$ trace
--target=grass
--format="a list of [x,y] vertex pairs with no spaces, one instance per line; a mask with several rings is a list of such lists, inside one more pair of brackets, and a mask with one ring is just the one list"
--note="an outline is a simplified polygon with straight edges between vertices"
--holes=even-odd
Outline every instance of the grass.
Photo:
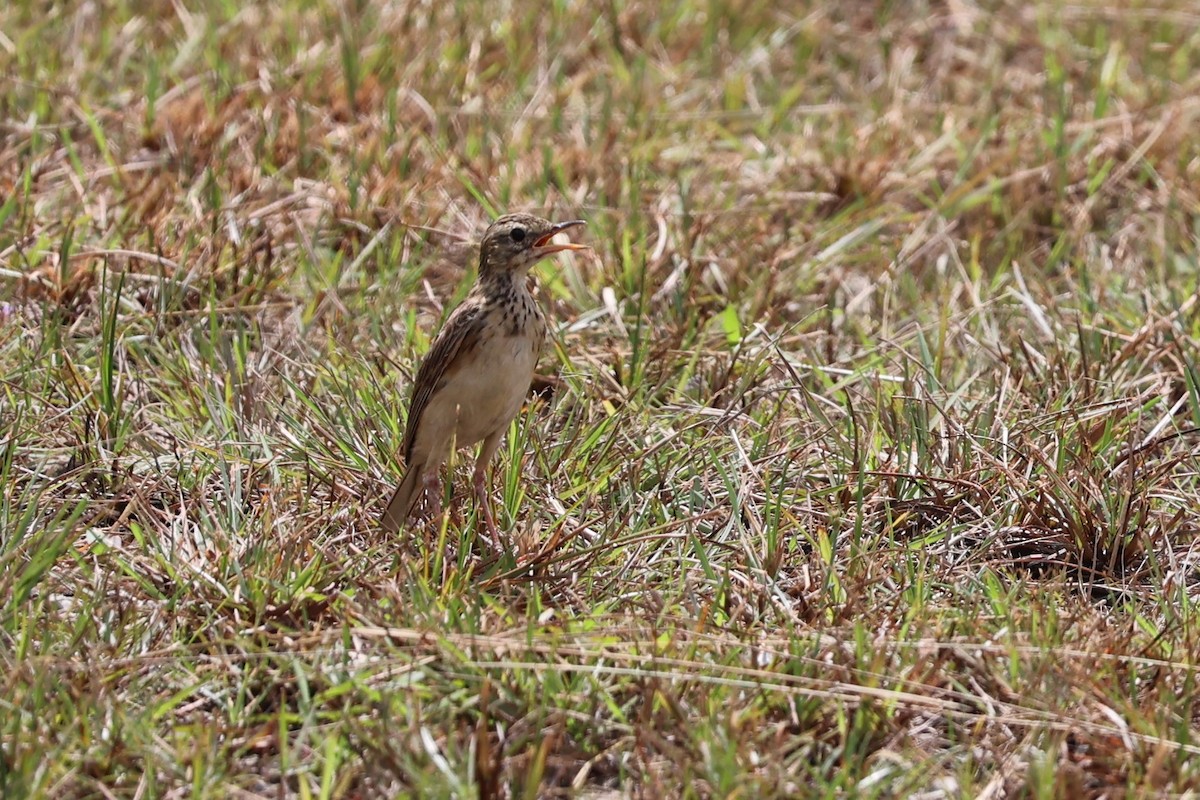
[[[1192,795],[1200,789],[1197,693],[1200,392],[1200,17],[1188,0],[805,4],[791,9],[760,0],[579,3],[174,3],[9,3],[0,12],[0,795],[7,797],[1088,797]],[[441,319],[471,285],[471,241],[496,212],[520,209],[585,220],[593,254],[538,267],[540,298],[555,322],[540,368],[551,390],[529,403],[496,463],[495,495],[512,548],[497,557],[481,544],[460,457],[451,518],[387,539],[376,528],[379,505],[396,479],[409,377]]]

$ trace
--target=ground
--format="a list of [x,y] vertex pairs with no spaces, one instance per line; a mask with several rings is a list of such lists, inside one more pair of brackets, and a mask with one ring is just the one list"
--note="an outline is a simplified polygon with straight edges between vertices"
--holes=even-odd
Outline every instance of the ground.
[[[13,2],[0,6],[0,792],[2,797],[1144,797],[1200,791],[1197,691],[1200,501],[1200,13],[1193,0],[778,3],[774,0],[409,2]],[[495,215],[512,209],[589,222],[574,238],[593,247],[537,266],[538,298],[553,319],[536,389],[495,464],[493,494],[508,546],[496,554],[477,530],[466,452],[454,465],[450,517],[385,537],[376,517],[396,480],[410,378],[439,323],[472,283],[472,242]]]

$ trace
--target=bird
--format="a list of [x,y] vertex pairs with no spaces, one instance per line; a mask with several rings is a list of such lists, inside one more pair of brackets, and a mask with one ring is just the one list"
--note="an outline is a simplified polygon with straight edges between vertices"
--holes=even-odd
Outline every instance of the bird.
[[487,229],[480,244],[477,280],[467,297],[448,317],[421,363],[413,385],[402,447],[406,471],[379,519],[384,532],[397,533],[411,515],[424,491],[430,493],[432,513],[440,517],[440,468],[454,448],[469,447],[482,442],[475,464],[473,487],[482,519],[492,542],[500,542],[486,487],[486,470],[529,390],[547,327],[545,316],[528,289],[528,272],[535,263],[557,252],[589,250],[584,244],[551,242],[558,233],[587,224],[582,219],[555,223],[528,213],[500,215]]

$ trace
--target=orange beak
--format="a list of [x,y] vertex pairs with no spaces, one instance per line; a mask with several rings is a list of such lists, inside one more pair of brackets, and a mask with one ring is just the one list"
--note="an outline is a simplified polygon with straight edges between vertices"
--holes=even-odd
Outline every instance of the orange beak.
[[555,224],[548,233],[537,239],[534,243],[534,248],[540,257],[562,251],[579,251],[591,249],[585,245],[573,243],[550,244],[550,240],[558,233],[573,227],[587,225],[584,220],[572,220]]

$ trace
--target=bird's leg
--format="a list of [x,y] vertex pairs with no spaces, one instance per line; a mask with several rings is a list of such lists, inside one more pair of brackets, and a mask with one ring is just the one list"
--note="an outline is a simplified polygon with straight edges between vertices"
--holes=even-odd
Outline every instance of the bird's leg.
[[486,483],[486,472],[489,464],[497,451],[503,434],[503,430],[485,438],[476,463],[473,478],[473,484],[480,516],[482,516],[488,534],[495,546],[499,549],[501,545],[498,529],[491,508],[490,499]]
[[490,500],[486,485],[486,467],[481,466],[475,470],[473,482],[479,513],[483,520],[484,526],[490,538],[495,545],[499,546],[500,542],[498,529],[491,508]]
[[431,519],[439,519],[442,515],[441,483],[439,470],[435,468],[427,471],[423,478],[423,489],[429,504]]

